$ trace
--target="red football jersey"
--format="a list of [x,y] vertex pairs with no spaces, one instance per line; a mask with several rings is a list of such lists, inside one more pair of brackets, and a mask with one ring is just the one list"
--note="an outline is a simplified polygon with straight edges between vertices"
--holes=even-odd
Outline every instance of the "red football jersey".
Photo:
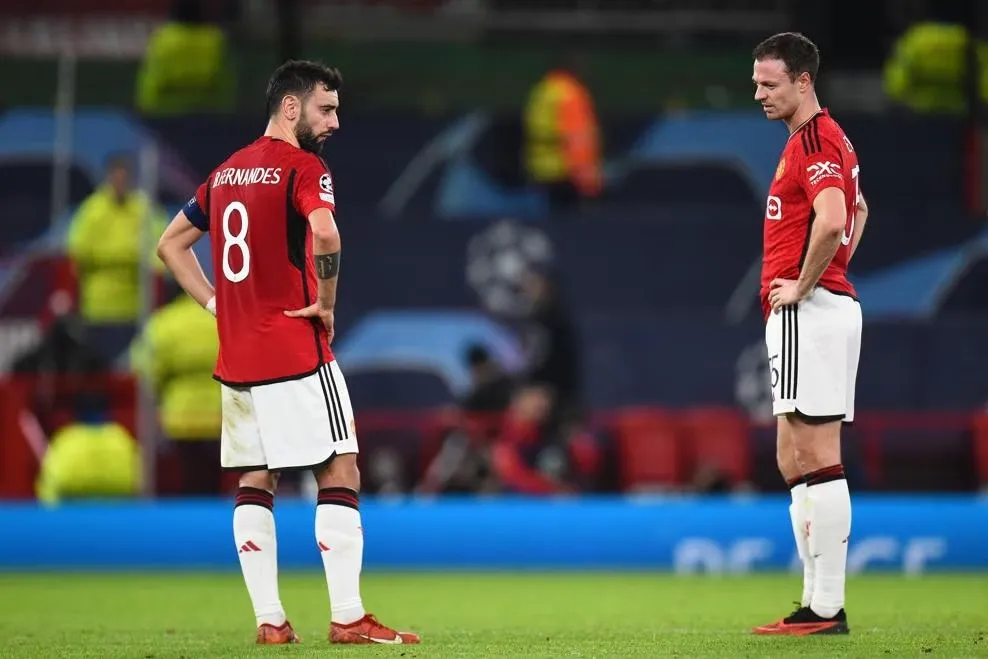
[[331,175],[321,158],[278,139],[263,137],[235,153],[217,168],[198,190],[194,199],[208,218],[215,282],[219,351],[214,378],[226,384],[253,385],[300,378],[315,372],[319,366],[333,360],[326,331],[317,319],[287,318],[282,312],[306,307],[316,301],[317,288],[308,215],[318,207],[336,211]]
[[855,288],[846,278],[857,203],[860,192],[860,181],[858,159],[851,143],[835,120],[823,109],[789,136],[770,188],[766,206],[763,242],[763,261],[761,277],[761,301],[766,318],[770,310],[768,298],[770,282],[775,278],[798,279],[806,256],[814,217],[813,202],[821,191],[830,187],[840,187],[845,193],[847,218],[840,247],[819,280],[818,285],[832,292],[856,297]]

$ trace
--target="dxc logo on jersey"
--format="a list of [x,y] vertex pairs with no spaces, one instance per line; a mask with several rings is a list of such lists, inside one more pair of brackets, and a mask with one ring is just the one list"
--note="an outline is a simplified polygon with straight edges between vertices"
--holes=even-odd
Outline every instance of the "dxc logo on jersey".
[[841,178],[840,165],[828,161],[810,164],[807,168],[810,184],[813,185],[826,178]]
[[782,202],[780,197],[770,195],[767,200],[766,213],[766,219],[771,220],[781,220],[782,216]]

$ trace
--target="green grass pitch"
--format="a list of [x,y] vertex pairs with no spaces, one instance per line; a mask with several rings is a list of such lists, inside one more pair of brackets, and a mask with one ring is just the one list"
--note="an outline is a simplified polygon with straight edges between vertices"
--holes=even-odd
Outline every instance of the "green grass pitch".
[[364,604],[387,624],[418,631],[424,638],[421,646],[331,646],[326,639],[329,606],[322,573],[285,573],[281,577],[282,600],[304,644],[292,647],[254,647],[253,616],[239,573],[163,573],[0,574],[0,657],[76,657],[144,659],[230,657],[398,656],[407,658],[456,657],[970,657],[988,657],[988,574],[908,577],[896,575],[851,577],[848,584],[849,637],[780,638],[752,636],[749,628],[788,613],[800,583],[795,575],[722,576],[674,576],[666,574],[606,574],[596,573],[394,574],[371,572],[364,575]]

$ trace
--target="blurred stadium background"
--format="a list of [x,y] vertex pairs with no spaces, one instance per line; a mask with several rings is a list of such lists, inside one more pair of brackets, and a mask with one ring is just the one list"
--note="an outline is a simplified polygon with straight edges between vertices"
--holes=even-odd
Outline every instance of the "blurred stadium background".
[[[767,122],[751,98],[751,47],[774,31],[801,29],[823,49],[821,100],[844,126],[859,153],[872,217],[852,269],[866,319],[856,424],[845,433],[845,460],[855,501],[850,569],[899,573],[988,569],[983,540],[988,508],[979,494],[988,482],[988,234],[986,230],[988,55],[988,8],[975,0],[837,0],[825,3],[769,0],[35,0],[4,3],[0,16],[0,495],[0,569],[13,573],[55,568],[236,570],[228,523],[233,481],[218,472],[219,394],[210,376],[216,347],[211,318],[178,292],[152,254],[159,230],[216,164],[264,130],[262,94],[271,69],[290,56],[320,59],[344,71],[340,129],[323,153],[334,173],[345,252],[335,346],[358,412],[369,574],[381,569],[638,569],[687,572],[789,571],[795,561],[783,483],[777,473],[757,290],[763,200],[786,136],[783,126]],[[285,568],[317,568],[310,540],[312,481],[285,481],[277,509]],[[557,146],[561,135],[585,135],[598,147],[566,152]],[[59,539],[74,535],[91,539],[67,553]],[[199,258],[213,271],[204,240]]]

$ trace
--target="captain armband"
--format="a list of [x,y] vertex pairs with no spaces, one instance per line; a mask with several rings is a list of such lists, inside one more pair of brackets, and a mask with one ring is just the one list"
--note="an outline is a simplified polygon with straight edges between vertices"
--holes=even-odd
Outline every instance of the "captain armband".
[[314,261],[317,278],[322,279],[331,279],[335,277],[339,274],[340,266],[340,252],[328,254],[314,254]]

